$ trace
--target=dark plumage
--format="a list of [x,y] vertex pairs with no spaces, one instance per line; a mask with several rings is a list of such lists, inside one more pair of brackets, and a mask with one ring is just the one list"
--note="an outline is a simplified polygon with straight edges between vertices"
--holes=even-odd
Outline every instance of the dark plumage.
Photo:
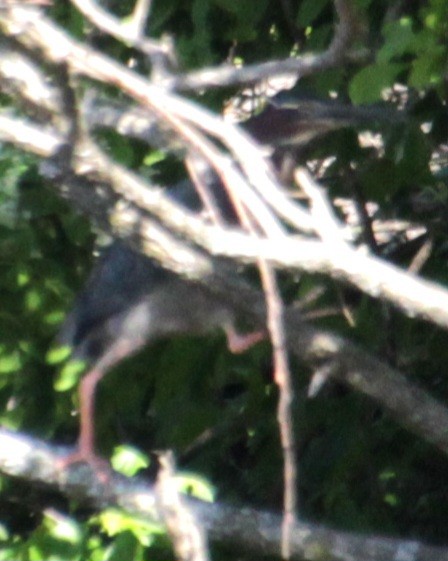
[[371,106],[355,106],[343,103],[334,99],[317,99],[302,93],[299,97],[283,93],[271,99],[264,110],[244,123],[245,129],[261,144],[276,147],[289,146],[304,147],[316,138],[337,129],[345,127],[359,127],[388,122],[393,123],[399,122],[402,115],[395,110],[381,105]]
[[98,260],[83,290],[76,300],[74,308],[67,318],[58,339],[59,343],[73,347],[74,351],[73,356],[93,364],[102,359],[113,345],[124,342],[130,345],[134,340],[143,342],[178,333],[202,334],[221,326],[231,326],[233,319],[233,314],[226,306],[210,295],[201,287],[182,279],[173,273],[163,269],[154,261],[132,250],[120,242],[115,242]]

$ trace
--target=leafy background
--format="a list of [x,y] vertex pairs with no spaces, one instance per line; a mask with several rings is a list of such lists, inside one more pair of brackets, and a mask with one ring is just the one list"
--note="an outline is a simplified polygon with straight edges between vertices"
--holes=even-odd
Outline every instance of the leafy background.
[[[101,453],[132,473],[143,466],[143,474],[155,475],[154,450],[173,448],[187,484],[204,497],[280,510],[282,502],[282,460],[275,417],[277,391],[272,379],[269,345],[261,345],[242,356],[231,356],[226,349],[223,335],[204,338],[184,338],[156,343],[118,367],[103,380],[97,396],[97,434]],[[356,104],[378,102],[384,88],[403,88],[410,117],[403,125],[381,129],[385,149],[379,154],[360,146],[355,130],[340,130],[308,148],[307,158],[335,158],[322,176],[332,195],[353,198],[355,193],[380,205],[382,217],[406,219],[424,224],[431,233],[434,248],[422,274],[445,285],[447,281],[447,177],[443,149],[448,128],[446,75],[448,4],[442,0],[401,2],[359,0],[363,24],[362,45],[374,53],[369,62],[320,73],[301,81],[301,86],[323,97],[331,90]],[[78,431],[76,373],[48,353],[55,335],[92,265],[96,234],[89,223],[61,202],[39,178],[35,160],[4,145],[0,146],[0,412],[2,425],[57,443],[74,444]],[[315,399],[306,399],[309,374],[300,364],[292,364],[296,393],[295,420],[299,446],[301,515],[342,529],[416,537],[447,544],[448,463],[440,453],[400,427],[370,400],[336,384],[329,384]],[[156,38],[167,32],[174,37],[183,71],[235,59],[250,63],[326,48],[333,34],[333,9],[330,0],[285,1],[289,15],[274,0],[155,0],[148,32]],[[7,478],[0,478],[0,559],[114,559],[146,560],[172,556],[164,531],[118,511],[92,512],[57,495]],[[316,321],[358,342],[394,364],[444,402],[448,399],[446,334],[425,323],[406,318],[367,297],[343,289],[353,317],[352,325],[340,314]],[[100,139],[120,162],[167,185],[181,174],[167,154],[150,152],[143,145],[109,134]],[[89,41],[124,62],[136,54],[132,50],[92,31],[69,3],[57,1],[47,12],[71,34]],[[305,276],[281,281],[286,298],[301,298],[320,285],[326,290],[313,307],[319,309],[338,304],[342,290],[324,278]],[[237,90],[230,89],[198,96],[199,100],[218,110]],[[133,9],[130,2],[109,2],[109,8],[124,17]],[[407,267],[414,253],[391,252],[388,259]],[[431,121],[431,131],[423,134],[420,124]],[[3,95],[3,109],[13,102]],[[199,438],[206,433],[210,435],[204,444]]]

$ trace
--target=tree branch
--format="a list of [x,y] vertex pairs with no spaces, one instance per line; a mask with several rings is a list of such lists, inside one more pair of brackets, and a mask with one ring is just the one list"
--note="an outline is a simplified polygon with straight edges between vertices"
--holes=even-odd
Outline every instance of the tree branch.
[[225,87],[259,82],[277,77],[293,77],[298,79],[328,69],[340,66],[349,55],[349,48],[359,33],[360,23],[353,2],[349,0],[335,0],[334,5],[338,20],[334,37],[328,49],[324,53],[303,55],[296,58],[291,58],[253,65],[249,65],[239,68],[229,65],[213,69],[208,69],[168,78],[160,83],[168,89],[181,91],[196,90],[212,87]]
[[[54,184],[61,195],[107,230],[125,237],[137,248],[160,261],[165,267],[201,284],[224,299],[240,313],[251,319],[260,327],[265,326],[264,297],[238,278],[233,268],[183,241],[171,232],[195,231],[200,232],[214,232],[210,244],[215,254],[224,255],[223,247],[228,248],[228,254],[240,255],[251,247],[252,263],[261,255],[274,264],[293,262],[304,260],[300,266],[309,271],[309,263],[316,265],[322,258],[331,263],[341,258],[320,242],[285,240],[280,251],[278,245],[268,240],[261,241],[244,234],[226,231],[224,243],[221,229],[205,225],[201,220],[190,215],[172,201],[160,190],[154,190],[145,185],[143,209],[151,210],[151,216],[141,210],[141,200],[133,196],[128,184],[121,188],[125,189],[116,194],[105,182],[93,189],[87,189],[82,178],[64,175],[58,167],[62,160],[47,162],[42,171]],[[308,325],[291,310],[285,319],[285,327],[288,338],[288,349],[313,367],[327,362],[332,375],[374,399],[389,410],[398,422],[435,445],[446,454],[448,453],[448,411],[427,394],[408,382],[401,374],[384,363],[369,356],[361,349],[340,337]],[[379,260],[354,253],[343,256],[348,270],[354,271],[365,265],[365,278],[381,279],[385,270],[396,285],[395,295],[416,291],[412,298],[425,302],[425,291],[432,297],[440,291],[439,303],[447,298],[444,290],[414,278]],[[122,195],[127,196],[132,202],[120,203]],[[34,135],[28,135],[30,143]]]
[[[58,469],[58,464],[66,454],[66,450],[49,446],[41,441],[0,429],[0,471],[5,474],[55,488],[80,503],[86,503],[97,507],[116,506],[158,522],[163,521],[163,513],[159,509],[153,485],[138,478],[129,479],[116,475],[111,476],[108,485],[103,485],[88,465],[73,465],[67,470]],[[361,559],[365,561],[389,561],[393,559],[405,559],[409,561],[448,561],[448,548],[426,545],[418,541],[378,536],[367,536],[334,530],[321,525],[295,521],[291,536],[291,559],[313,561],[340,561],[344,559]],[[248,508],[239,508],[217,503],[205,503],[185,497],[184,501],[208,535],[210,540],[253,555],[280,556],[281,546],[281,515]]]

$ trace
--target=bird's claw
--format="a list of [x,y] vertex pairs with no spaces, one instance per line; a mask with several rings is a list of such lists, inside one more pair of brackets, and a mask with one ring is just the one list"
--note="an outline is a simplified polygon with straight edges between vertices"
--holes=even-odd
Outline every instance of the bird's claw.
[[82,449],[78,449],[64,457],[58,459],[57,463],[57,467],[62,470],[65,470],[71,466],[78,463],[88,464],[100,482],[104,484],[108,484],[112,473],[112,470],[109,463],[105,460],[91,451],[83,451]]

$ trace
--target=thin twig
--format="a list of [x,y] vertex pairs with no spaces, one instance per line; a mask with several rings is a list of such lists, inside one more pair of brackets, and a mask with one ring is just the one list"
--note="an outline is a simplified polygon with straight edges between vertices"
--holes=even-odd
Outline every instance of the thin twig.
[[[172,55],[163,43],[144,38],[141,33],[142,21],[136,18],[134,12],[130,23],[121,21],[99,6],[92,0],[70,0],[81,12],[85,17],[99,29],[120,40],[134,47],[149,56],[162,55],[168,58]],[[138,17],[143,16],[139,10],[137,13]]]
[[195,516],[193,511],[182,497],[177,488],[173,455],[169,452],[158,455],[160,467],[157,480],[156,491],[157,501],[161,516],[166,526],[172,541],[176,556],[179,561],[209,561],[209,555],[205,533],[202,526]]

